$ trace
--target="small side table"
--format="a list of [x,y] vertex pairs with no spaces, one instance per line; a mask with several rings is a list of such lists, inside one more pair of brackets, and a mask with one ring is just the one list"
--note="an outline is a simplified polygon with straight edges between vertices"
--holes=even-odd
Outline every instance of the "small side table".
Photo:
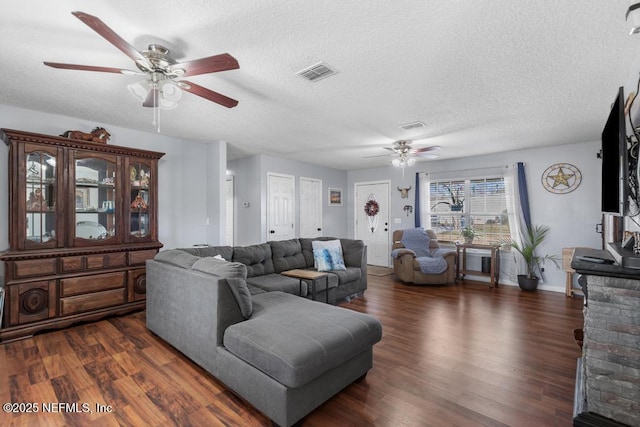
[[[500,266],[499,263],[500,259],[499,255],[500,249],[500,245],[470,244],[456,244],[457,257],[456,272],[456,281],[463,280],[466,273],[481,276],[486,276],[490,277],[490,288],[496,287],[498,286]],[[466,249],[485,250],[490,251],[491,257],[491,267],[490,272],[486,273],[481,271],[467,269],[466,264]]]
[[328,305],[329,301],[328,293],[329,287],[329,274],[325,272],[321,272],[310,270],[295,269],[286,271],[279,273],[288,277],[298,278],[300,282],[300,287],[299,294],[302,295],[302,280],[308,280],[311,286],[312,292],[312,300],[316,301],[316,282],[318,279],[325,278],[326,282],[326,302]]

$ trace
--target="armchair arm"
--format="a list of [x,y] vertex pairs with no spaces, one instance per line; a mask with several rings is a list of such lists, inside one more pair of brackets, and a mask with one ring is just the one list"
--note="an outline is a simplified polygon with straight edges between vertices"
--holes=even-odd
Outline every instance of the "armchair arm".
[[408,255],[412,257],[413,258],[415,258],[415,252],[411,250],[404,248],[399,248],[392,250],[391,255],[394,258],[400,258],[404,256],[404,255]]

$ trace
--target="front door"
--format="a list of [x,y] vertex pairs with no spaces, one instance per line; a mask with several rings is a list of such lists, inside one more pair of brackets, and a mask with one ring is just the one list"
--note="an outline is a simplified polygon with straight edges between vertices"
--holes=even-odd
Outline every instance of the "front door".
[[293,176],[272,173],[268,173],[267,180],[267,201],[268,205],[267,214],[267,236],[266,240],[285,240],[295,238],[294,221],[294,196],[295,182]]
[[388,267],[390,263],[389,215],[390,185],[389,181],[379,181],[381,182],[361,183],[355,183],[355,222],[356,238],[363,240],[367,247],[367,264]]
[[322,236],[322,180],[309,178],[300,177],[300,237],[307,238],[314,238]]

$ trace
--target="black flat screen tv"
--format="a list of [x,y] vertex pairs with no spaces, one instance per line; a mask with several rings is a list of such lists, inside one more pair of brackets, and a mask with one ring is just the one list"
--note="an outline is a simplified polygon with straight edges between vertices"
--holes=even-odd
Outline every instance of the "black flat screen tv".
[[602,173],[601,206],[602,212],[619,216],[624,216],[628,209],[628,167],[626,131],[624,109],[624,96],[623,87],[620,87],[602,134]]

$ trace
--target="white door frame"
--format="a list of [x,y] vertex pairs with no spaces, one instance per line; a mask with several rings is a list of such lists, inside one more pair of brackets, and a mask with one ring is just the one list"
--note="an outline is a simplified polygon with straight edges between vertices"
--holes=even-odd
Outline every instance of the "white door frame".
[[[389,206],[387,212],[388,217],[386,219],[380,218],[388,224],[387,239],[387,245],[389,249],[391,247],[392,235],[390,224],[391,206],[391,180],[377,180],[375,181],[354,182],[354,187],[353,197],[354,203],[354,214],[353,219],[354,233],[355,239],[363,239],[360,237],[358,237],[358,228],[357,224],[358,206],[358,196],[357,198],[358,190],[357,192],[359,186],[369,185],[384,184],[388,185],[388,195]],[[390,260],[387,261],[387,266],[390,266]]]
[[[225,182],[227,191],[226,206],[226,224],[227,228],[226,237],[226,245],[233,246],[235,243],[235,227],[236,219],[235,196],[235,183],[233,175],[228,175]],[[229,200],[229,186],[230,184],[231,196],[231,200]],[[229,228],[231,232],[231,236],[229,236]]]

